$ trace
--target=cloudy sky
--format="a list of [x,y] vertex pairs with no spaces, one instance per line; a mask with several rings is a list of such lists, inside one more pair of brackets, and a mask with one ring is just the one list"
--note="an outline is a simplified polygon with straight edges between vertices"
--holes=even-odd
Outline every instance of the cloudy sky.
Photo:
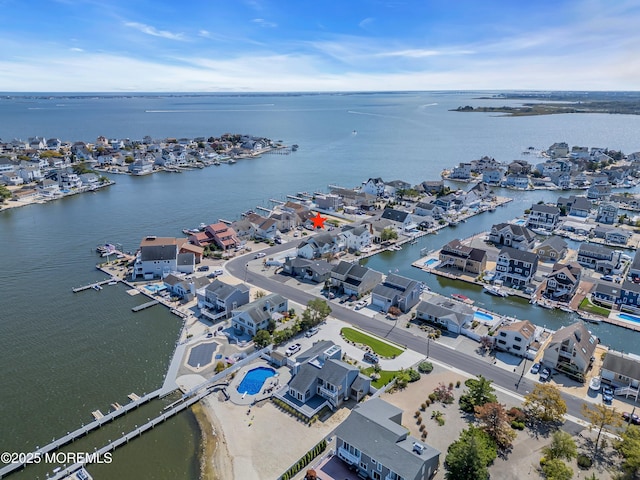
[[638,90],[640,83],[640,2],[632,0],[180,0],[0,0],[0,91],[94,92],[316,91],[433,90],[483,89]]

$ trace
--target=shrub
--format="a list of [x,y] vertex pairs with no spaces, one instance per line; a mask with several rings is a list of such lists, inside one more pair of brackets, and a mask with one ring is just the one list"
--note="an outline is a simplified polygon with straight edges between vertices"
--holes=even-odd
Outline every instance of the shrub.
[[419,380],[420,378],[421,377],[419,372],[411,368],[412,369],[408,369],[407,372],[409,376],[409,382],[414,382]]
[[429,399],[432,403],[436,401],[437,399],[437,395],[434,393],[430,393],[428,397]]
[[425,411],[426,407],[426,403],[423,402],[421,405],[420,409],[421,411]]
[[577,456],[577,463],[580,469],[587,470],[592,466],[592,459],[588,456],[582,453]]
[[418,366],[418,370],[419,372],[428,374],[429,373],[433,370],[433,364],[430,362],[423,361],[425,362],[421,362]]
[[420,425],[422,422],[422,418],[423,417],[419,416],[416,421],[417,425]]
[[424,441],[427,437],[427,433],[428,434],[427,430],[424,430],[421,435],[421,437]]
[[431,404],[431,402],[428,398],[425,402],[426,407],[429,407]]
[[456,383],[455,387],[458,388],[461,386],[461,382],[459,379]]
[[420,411],[416,411],[414,415],[414,418],[416,418],[420,416]]
[[513,429],[520,430],[524,430],[525,426],[525,423],[523,422],[517,421],[515,420],[511,422],[511,426]]
[[453,389],[454,385],[453,381],[452,383],[451,381],[449,384],[449,389]]

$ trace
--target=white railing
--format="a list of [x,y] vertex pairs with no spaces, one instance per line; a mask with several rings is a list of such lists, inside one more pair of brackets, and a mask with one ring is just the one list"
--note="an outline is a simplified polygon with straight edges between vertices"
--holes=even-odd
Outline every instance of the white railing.
[[338,391],[332,391],[327,389],[323,387],[318,387],[319,393],[320,393],[324,396],[329,398],[334,399],[338,397],[339,393]]
[[355,465],[359,465],[360,459],[360,457],[352,454],[347,450],[342,447],[338,447],[338,453],[339,457],[351,464]]

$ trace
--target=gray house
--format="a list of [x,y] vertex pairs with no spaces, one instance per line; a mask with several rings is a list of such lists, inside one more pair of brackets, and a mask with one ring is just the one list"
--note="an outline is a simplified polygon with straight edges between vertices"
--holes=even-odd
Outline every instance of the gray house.
[[203,315],[213,320],[230,317],[233,310],[245,304],[249,303],[249,288],[246,284],[230,285],[217,279],[203,289],[197,291],[198,304]]
[[277,294],[269,294],[254,301],[234,309],[232,313],[232,325],[234,329],[243,333],[253,336],[261,329],[267,329],[269,322],[273,317],[274,312],[283,313],[288,310],[288,300]]
[[395,274],[389,274],[382,284],[377,285],[372,292],[372,300],[371,304],[380,308],[387,313],[390,307],[395,306],[405,313],[418,303],[420,299],[421,287],[420,283],[414,280]]
[[440,452],[409,434],[407,428],[402,425],[402,410],[378,398],[374,398],[354,408],[346,420],[336,428],[336,453],[340,459],[358,469],[358,475],[362,478],[371,478],[379,480],[427,480],[433,477],[438,469]]
[[620,259],[620,252],[599,245],[587,243],[582,243],[579,248],[577,256],[577,262],[581,265],[589,268],[593,268],[597,272],[608,274],[618,267]]
[[530,250],[533,246],[535,242],[535,236],[533,232],[526,227],[519,225],[508,223],[500,223],[492,226],[489,235],[489,241],[493,242],[494,244],[512,247],[521,250]]
[[331,273],[333,265],[323,260],[311,260],[300,257],[288,257],[283,266],[283,272],[303,280],[308,280],[317,283],[323,282],[331,277]]
[[382,274],[378,272],[362,266],[358,264],[353,264],[342,260],[338,265],[334,266],[330,275],[332,286],[348,295],[352,295],[361,296],[367,292],[371,291],[377,285],[382,281]]
[[439,295],[425,295],[424,301],[420,302],[416,310],[416,318],[419,320],[424,320],[436,323],[450,331],[457,334],[461,333],[461,329],[467,324],[471,324],[474,318],[474,311],[470,306],[460,303]]

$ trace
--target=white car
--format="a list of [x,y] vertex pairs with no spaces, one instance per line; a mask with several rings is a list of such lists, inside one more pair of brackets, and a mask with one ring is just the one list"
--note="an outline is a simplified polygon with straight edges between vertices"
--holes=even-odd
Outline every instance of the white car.
[[262,258],[266,256],[266,253],[262,252],[259,252],[254,255],[254,257],[255,259]]
[[300,350],[301,349],[301,345],[298,343],[291,345],[287,348],[286,353],[287,356],[290,356],[294,354]]
[[367,306],[367,302],[363,300],[356,303],[355,308],[357,310],[359,310]]

